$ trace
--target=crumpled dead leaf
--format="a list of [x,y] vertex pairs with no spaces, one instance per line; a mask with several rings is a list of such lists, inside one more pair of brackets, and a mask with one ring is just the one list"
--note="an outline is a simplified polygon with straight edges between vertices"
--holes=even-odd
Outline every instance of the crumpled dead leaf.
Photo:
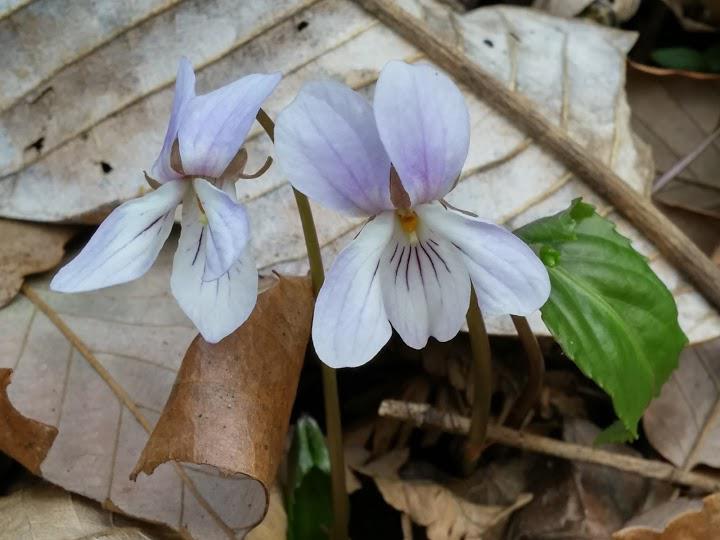
[[720,529],[720,493],[709,496],[702,500],[681,498],[671,501],[635,518],[621,530],[612,535],[613,540],[712,540],[718,537]]
[[98,504],[85,498],[74,495],[50,484],[37,480],[25,480],[13,488],[8,495],[0,498],[0,540],[87,540],[92,539],[115,540],[180,540],[181,536],[166,528],[129,519],[104,509]]
[[[310,278],[282,277],[258,297],[257,304],[249,319],[232,334],[216,344],[209,344],[197,335],[186,353],[165,407],[132,473],[133,478],[139,473],[151,474],[162,463],[174,461],[214,467],[225,476],[252,476],[267,493],[273,484],[284,449],[290,415],[309,338],[314,302]],[[255,520],[261,520],[265,512],[262,508]]]
[[644,415],[643,424],[647,438],[654,448],[665,458],[676,466],[688,470],[701,463],[720,469],[720,364],[718,360],[720,353],[720,338],[709,342],[686,348],[681,355],[678,368],[662,388],[660,396],[653,400]]
[[[669,495],[669,488],[650,481],[644,478],[599,465],[576,462],[565,463],[550,459],[538,461],[538,466],[532,469],[528,478],[528,487],[535,495],[533,501],[513,517],[506,540],[539,540],[547,538],[581,538],[589,540],[605,540],[639,510],[643,508],[646,500]],[[573,419],[566,422],[564,433],[566,441],[590,446],[601,430],[587,420]],[[623,445],[606,445],[603,449],[637,456],[635,451]]]
[[56,266],[62,259],[65,253],[64,246],[72,237],[77,230],[72,227],[56,226],[11,220],[0,219],[0,308],[8,304],[18,293],[22,285],[24,276],[49,270]]
[[376,460],[367,462],[369,454],[361,448],[356,447],[345,451],[349,466],[359,472],[373,478],[385,501],[394,508],[410,517],[413,522],[426,528],[426,533],[429,540],[443,540],[500,539],[505,526],[510,515],[530,502],[532,496],[527,493],[519,494],[516,499],[506,506],[479,504],[460,497],[452,490],[436,482],[419,479],[407,480],[400,477],[398,470],[406,462],[408,455],[407,449],[394,450]]
[[[140,475],[135,483],[128,478],[171,391],[183,356],[197,332],[176,303],[169,290],[169,276],[177,235],[173,235],[148,273],[135,282],[89,293],[68,295],[48,291],[49,276],[28,280],[26,292],[0,311],[0,368],[13,369],[13,380],[6,390],[11,404],[22,415],[57,429],[58,434],[39,468],[39,474],[52,483],[102,503],[105,508],[144,520],[163,523],[196,539],[241,538],[264,513],[267,502],[265,490],[252,478],[227,477],[192,465],[160,464],[151,476]],[[256,418],[282,430],[284,421]],[[53,320],[38,308],[45,305]],[[239,393],[253,388],[236,388]],[[31,303],[27,295],[37,298]]]
[[[224,84],[248,72],[279,70],[287,75],[265,107],[275,117],[307,79],[337,78],[369,95],[381,68],[389,59],[421,60],[419,51],[348,0],[285,0],[281,3],[253,3],[239,13],[231,1],[220,2],[211,13],[196,14],[194,4],[180,3],[87,55],[82,61],[55,66],[59,71],[46,83],[56,90],[33,104],[18,104],[5,112],[6,129],[26,144],[43,139],[44,150],[20,171],[0,180],[0,215],[51,221],[68,220],[97,222],[111,207],[145,189],[142,173],[154,160],[161,145],[170,106],[175,62],[186,42],[177,38],[186,26],[175,27],[174,20],[201,21],[203,35],[210,36],[192,59],[198,67],[198,84],[201,91]],[[422,17],[439,37],[463,49],[470,58],[523,94],[608,164],[638,191],[646,191],[654,170],[649,150],[629,129],[629,111],[624,92],[625,53],[635,40],[633,34],[573,20],[557,19],[536,11],[494,6],[456,15],[446,6],[432,0],[404,0],[403,7],[412,16]],[[466,92],[472,120],[471,149],[459,186],[451,195],[450,202],[513,228],[539,216],[564,209],[574,197],[583,196],[609,214],[613,209],[573,177],[563,166],[472,93]],[[247,204],[254,232],[253,245],[259,266],[301,276],[307,271],[302,235],[296,218],[288,211],[294,204],[292,191],[276,166],[261,181],[238,184],[239,197]],[[692,343],[720,335],[720,317],[694,289],[628,223],[614,215],[623,234],[630,236],[677,298],[682,326]],[[314,206],[325,260],[330,261],[357,231],[361,221]],[[245,144],[252,159],[261,162],[273,149],[256,127]],[[123,77],[122,92],[107,95],[108,69]],[[509,319],[488,321],[493,333],[515,334]],[[85,108],[66,102],[81,76]],[[537,334],[548,334],[538,315],[530,321]],[[158,50],[157,43],[173,45]],[[43,84],[33,91],[42,94]]]

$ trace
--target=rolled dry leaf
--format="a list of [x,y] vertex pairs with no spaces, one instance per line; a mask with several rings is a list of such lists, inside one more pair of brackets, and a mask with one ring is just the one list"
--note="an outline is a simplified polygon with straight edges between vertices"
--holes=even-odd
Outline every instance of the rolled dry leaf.
[[56,266],[63,258],[65,245],[75,233],[76,229],[71,227],[60,226],[10,220],[0,220],[0,307],[5,306],[17,295],[23,283],[24,276],[49,270]]
[[131,476],[135,478],[140,471],[150,475],[162,463],[172,461],[212,467],[225,476],[246,476],[257,485],[247,491],[254,500],[264,491],[265,502],[261,512],[252,512],[259,523],[267,508],[268,496],[283,452],[290,414],[310,333],[313,305],[312,289],[309,278],[280,277],[275,285],[260,295],[251,317],[235,332],[217,344],[208,344],[199,335],[191,344],[184,358],[171,394]]
[[36,475],[40,475],[40,467],[53,443],[58,432],[56,428],[26,417],[19,413],[10,402],[7,395],[7,386],[11,383],[12,369],[0,369],[0,450],[13,458]]

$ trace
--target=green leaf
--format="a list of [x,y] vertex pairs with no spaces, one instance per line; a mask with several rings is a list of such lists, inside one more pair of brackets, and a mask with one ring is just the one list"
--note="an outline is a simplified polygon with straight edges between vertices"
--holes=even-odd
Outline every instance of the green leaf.
[[551,283],[551,293],[548,301],[541,309],[543,320],[564,351],[588,377],[593,380],[611,396],[616,414],[630,435],[637,437],[637,424],[645,409],[678,364],[678,356],[688,341],[678,323],[678,312],[672,295],[650,268],[645,259],[631,247],[630,241],[617,232],[613,223],[596,214],[594,207],[576,199],[568,209],[553,216],[540,219],[521,228],[515,233],[534,248],[547,267]]
[[598,434],[593,443],[594,446],[615,443],[625,443],[633,441],[636,437],[636,435],[627,429],[619,419]]
[[719,43],[705,50],[703,54],[707,66],[707,70],[714,73],[720,73],[720,43]]
[[652,51],[651,57],[654,62],[663,67],[692,71],[705,72],[708,68],[705,56],[700,52],[694,49],[682,47],[672,47],[670,48],[663,48]]
[[288,540],[314,540],[327,537],[332,521],[332,508],[329,454],[325,442],[324,436],[315,420],[308,416],[303,416],[297,421],[288,460],[288,477],[286,499],[288,522]]

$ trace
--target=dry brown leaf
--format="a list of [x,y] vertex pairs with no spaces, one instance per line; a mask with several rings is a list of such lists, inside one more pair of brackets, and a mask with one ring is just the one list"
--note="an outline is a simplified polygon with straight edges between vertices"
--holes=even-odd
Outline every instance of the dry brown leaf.
[[22,416],[12,405],[7,396],[7,386],[11,383],[12,369],[0,369],[0,452],[11,455],[26,468],[36,474],[40,474],[40,465],[45,458],[57,434],[56,428]]
[[400,512],[408,514],[413,522],[426,528],[426,533],[429,540],[482,540],[500,539],[508,519],[515,511],[529,503],[533,496],[526,493],[520,494],[509,504],[505,506],[478,504],[462,498],[449,488],[433,481],[416,479],[406,480],[400,477],[398,471],[407,459],[407,449],[393,451],[374,461],[366,462],[369,455],[360,448],[346,450],[349,465],[359,472],[373,478],[385,501]]
[[0,308],[6,305],[14,298],[21,288],[24,276],[49,270],[56,266],[63,258],[65,245],[75,233],[75,229],[71,227],[57,226],[50,226],[41,224],[0,219]]
[[[633,129],[652,146],[658,176],[670,169],[673,165],[698,147],[717,127],[720,116],[718,101],[720,86],[714,82],[700,81],[679,77],[660,77],[630,69],[628,76],[628,98],[633,112],[632,121]],[[716,174],[720,166],[720,143],[717,139],[683,171],[653,195],[655,199],[665,204],[720,219],[720,175]]]
[[[547,538],[582,538],[588,540],[605,540],[642,507],[649,496],[655,497],[654,490],[663,488],[644,478],[599,465],[575,462],[565,463],[547,459],[539,462],[528,478],[529,488],[535,495],[533,501],[513,518],[506,540],[539,540]],[[574,419],[566,422],[564,436],[568,442],[590,445],[601,430],[586,420]],[[635,451],[621,445],[610,445],[602,448],[629,455],[638,455]]]
[[95,502],[69,493],[59,488],[38,480],[24,480],[19,486],[14,486],[9,495],[0,498],[0,540],[90,540],[94,539],[111,540],[180,540],[180,535],[160,526],[143,523],[125,518],[103,509]]
[[[134,477],[140,472],[151,474],[160,464],[173,461],[210,466],[227,476],[251,476],[267,492],[272,485],[283,453],[290,415],[309,338],[314,303],[310,278],[280,277],[277,283],[259,296],[257,304],[249,319],[232,334],[216,344],[206,343],[201,336],[196,337],[185,355],[169,398],[133,472]],[[255,516],[258,521],[264,516],[262,512]]]
[[613,540],[713,540],[717,538],[720,530],[720,493],[709,496],[702,500],[684,499],[676,499],[658,507],[632,520],[624,528],[613,535]]
[[701,463],[720,468],[720,364],[717,360],[720,356],[720,339],[687,348],[681,354],[679,366],[662,388],[660,396],[651,402],[643,418],[643,425],[649,441],[660,454],[675,465],[688,470]]
[[[54,97],[44,96],[51,104],[21,104],[6,111],[6,127],[15,139],[34,142],[40,134],[27,131],[45,125],[45,143],[56,149],[40,156],[21,171],[0,181],[0,215],[46,220],[97,221],[116,203],[138,194],[145,184],[141,171],[153,162],[161,145],[172,94],[171,84],[176,57],[185,50],[185,22],[208,37],[192,59],[199,68],[198,81],[200,91],[219,86],[247,72],[279,70],[287,75],[266,105],[272,117],[291,100],[305,80],[334,77],[369,95],[380,70],[389,59],[421,60],[420,51],[347,0],[283,0],[282,4],[252,3],[238,14],[227,0],[195,17],[196,3],[180,3],[89,54],[83,61],[58,67]],[[635,137],[629,126],[629,111],[624,92],[625,53],[635,40],[632,34],[572,20],[557,19],[535,11],[506,7],[489,7],[458,15],[434,0],[403,0],[409,16],[421,17],[444,40],[464,49],[468,57],[529,98],[556,123],[564,126],[582,145],[589,146],[636,189],[646,191],[654,172],[648,148]],[[450,202],[512,227],[566,207],[572,198],[584,196],[612,215],[612,208],[576,180],[562,165],[472,94],[466,91],[472,121],[471,150],[458,188],[452,193]],[[240,182],[237,192],[248,207],[254,233],[253,244],[259,266],[301,276],[307,269],[301,231],[293,212],[293,193],[276,166],[259,182]],[[720,317],[707,303],[626,221],[613,216],[676,296],[682,326],[694,343],[720,335]],[[325,258],[329,262],[357,231],[359,220],[314,207]],[[261,163],[273,148],[255,128],[246,144],[251,158]],[[495,333],[514,334],[509,318],[489,321],[489,329]],[[64,103],[81,78],[84,107]],[[108,80],[124,76],[119,92],[107,95]],[[537,333],[548,334],[538,316],[530,322]]]
[[[21,415],[56,428],[59,432],[38,471],[46,480],[102,503],[106,508],[145,520],[162,523],[200,540],[243,536],[265,511],[267,501],[264,488],[250,478],[227,477],[192,466],[167,463],[158,466],[151,476],[140,475],[135,483],[128,478],[172,389],[183,355],[197,333],[175,302],[169,290],[169,276],[177,235],[173,235],[149,273],[134,282],[90,293],[65,295],[48,291],[49,277],[35,278],[26,282],[26,292],[0,311],[0,367],[13,369],[13,380],[6,390],[11,404]],[[45,303],[54,320],[37,308]],[[38,296],[34,304],[27,295]]]

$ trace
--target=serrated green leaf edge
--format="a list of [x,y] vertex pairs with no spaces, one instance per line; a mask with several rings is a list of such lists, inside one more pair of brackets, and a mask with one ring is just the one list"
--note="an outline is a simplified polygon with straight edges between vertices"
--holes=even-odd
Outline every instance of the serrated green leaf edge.
[[[630,240],[617,233],[614,223],[598,215],[593,206],[576,198],[569,208],[552,216],[539,219],[514,232],[536,250],[546,266],[551,280],[551,297],[541,309],[543,320],[568,357],[572,359],[585,374],[596,382],[611,397],[623,430],[613,426],[600,436],[602,442],[610,442],[614,436],[616,441],[626,441],[637,436],[637,425],[642,414],[652,398],[658,395],[661,387],[676,367],[679,355],[688,341],[677,321],[677,308],[671,293],[649,267],[645,258],[633,249]],[[658,321],[668,328],[657,330],[665,333],[665,350],[646,351],[640,331],[629,328],[622,314],[583,276],[576,276],[562,265],[573,261],[573,256],[562,251],[580,239],[589,242],[594,238],[608,244],[607,255],[614,255],[613,251],[623,250],[622,256],[626,257],[625,272],[642,275],[643,283],[637,282],[645,290],[649,289],[658,295],[658,302],[670,302],[665,305],[653,304],[666,310],[670,321]],[[571,322],[573,313],[592,313],[580,301],[589,299],[593,300],[594,309],[602,313],[611,324],[601,328],[604,332],[623,330],[623,339],[615,340],[617,344],[630,346],[634,354],[625,356],[635,357],[642,371],[647,373],[647,381],[639,381],[636,392],[623,392],[617,381],[624,381],[618,372],[614,377],[598,374],[598,360],[587,356],[589,345],[583,346],[568,328],[572,328],[572,323],[562,324],[562,317]],[[606,258],[587,262],[576,258],[575,263],[601,266],[608,263]],[[592,319],[580,317],[580,321],[591,331],[585,335],[595,336]],[[602,342],[597,339],[596,350],[607,351]],[[584,294],[583,298],[573,298],[578,288]],[[653,329],[646,329],[644,335],[652,335]],[[657,360],[664,353],[665,359]]]

